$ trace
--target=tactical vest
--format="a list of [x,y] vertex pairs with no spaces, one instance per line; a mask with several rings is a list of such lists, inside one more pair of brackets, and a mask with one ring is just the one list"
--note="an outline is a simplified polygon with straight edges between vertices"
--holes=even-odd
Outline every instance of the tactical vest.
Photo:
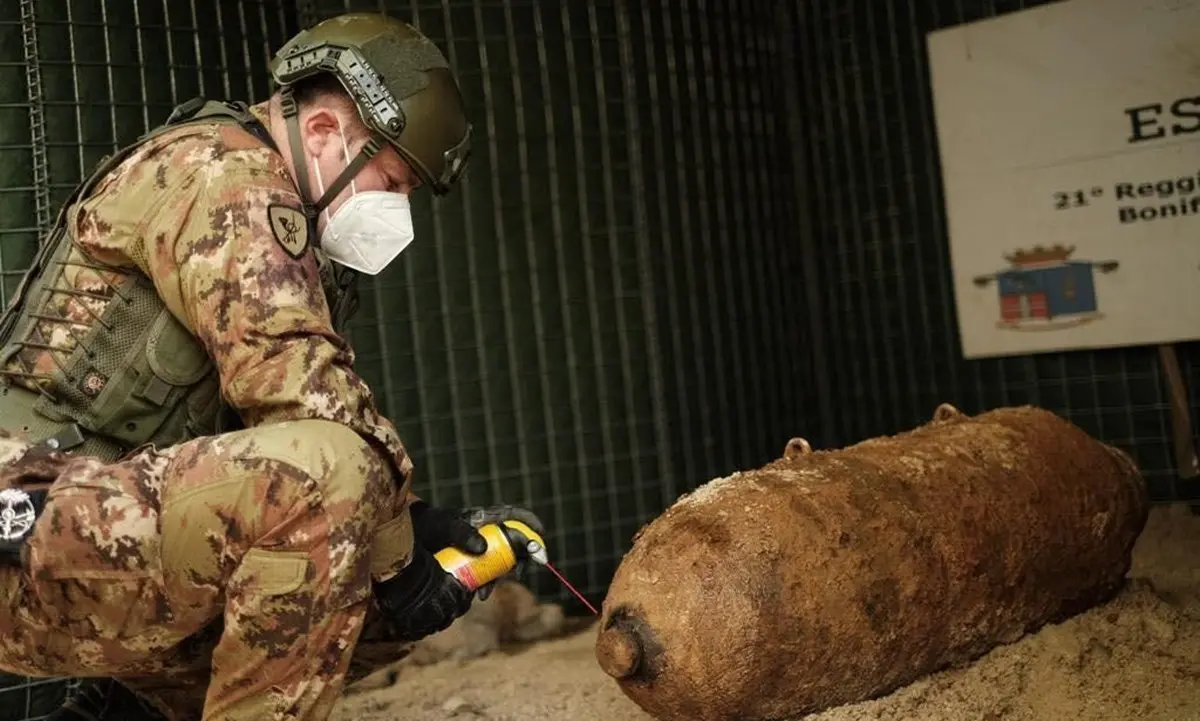
[[[146,443],[162,447],[240,427],[238,416],[220,397],[218,372],[202,343],[170,313],[148,276],[125,267],[117,269],[128,279],[114,288],[115,295],[79,342],[67,361],[55,370],[48,390],[39,393],[14,384],[0,374],[0,428],[26,434],[56,449],[113,460]],[[75,242],[74,234],[66,222],[68,208],[86,198],[95,185],[142,144],[185,123],[235,122],[278,153],[278,149],[267,131],[244,104],[194,99],[175,108],[167,121],[105,159],[69,196],[7,309],[0,318],[0,370],[23,348],[47,292],[64,270],[62,264]],[[356,273],[334,266],[316,249],[321,276],[335,331],[341,334],[357,305]],[[89,376],[107,379],[98,394],[87,381]]]

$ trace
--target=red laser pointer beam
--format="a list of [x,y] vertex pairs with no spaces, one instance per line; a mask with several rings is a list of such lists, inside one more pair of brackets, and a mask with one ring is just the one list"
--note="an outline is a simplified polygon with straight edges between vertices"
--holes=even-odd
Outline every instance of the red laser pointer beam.
[[600,614],[579,591],[555,568],[549,563],[544,564],[569,590],[591,610],[593,614],[598,616]]

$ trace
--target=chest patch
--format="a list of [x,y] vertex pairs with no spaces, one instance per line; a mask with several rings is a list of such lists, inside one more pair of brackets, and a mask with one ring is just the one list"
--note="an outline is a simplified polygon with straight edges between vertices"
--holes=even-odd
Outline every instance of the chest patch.
[[277,241],[291,257],[299,259],[307,248],[309,240],[308,224],[303,213],[294,208],[282,205],[270,205],[267,210],[272,234]]

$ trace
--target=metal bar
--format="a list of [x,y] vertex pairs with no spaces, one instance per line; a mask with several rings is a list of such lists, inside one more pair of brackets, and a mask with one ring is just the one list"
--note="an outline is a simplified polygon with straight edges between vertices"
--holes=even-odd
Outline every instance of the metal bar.
[[[846,398],[841,379],[848,376],[852,379],[861,377],[862,371],[855,353],[847,360],[842,354],[847,327],[842,312],[841,291],[845,286],[838,281],[844,275],[835,270],[839,257],[830,225],[840,229],[842,223],[830,188],[840,181],[834,177],[835,170],[829,153],[823,151],[820,141],[837,137],[829,109],[838,107],[831,96],[828,81],[815,71],[805,74],[805,87],[811,89],[807,102],[815,118],[811,121],[808,136],[812,147],[813,175],[826,180],[814,186],[815,207],[813,211],[829,221],[822,229],[821,249],[812,256],[812,262],[819,264],[821,269],[823,305],[827,322],[839,331],[836,335],[831,333],[825,351],[831,367],[841,370],[843,374],[831,373],[825,383],[838,398]],[[800,43],[815,56],[814,66],[822,65],[826,60],[828,29],[817,25],[823,19],[814,11],[800,15],[799,22],[804,38]],[[852,435],[845,430],[852,420],[841,415],[833,415],[834,431],[839,442]],[[801,8],[812,9],[805,3]]]
[[[875,379],[877,399],[887,398],[887,402],[877,404],[880,418],[870,429],[871,434],[905,426],[902,408],[900,382],[896,370],[898,355],[893,339],[893,326],[888,322],[889,314],[884,309],[890,306],[895,307],[899,299],[887,292],[886,277],[889,265],[884,256],[884,247],[896,248],[895,237],[887,235],[882,226],[889,214],[890,203],[881,208],[877,193],[868,193],[879,162],[885,169],[883,177],[890,178],[890,158],[886,148],[886,133],[871,133],[869,98],[873,98],[881,118],[882,104],[879,79],[880,60],[876,44],[867,44],[865,59],[860,52],[861,43],[850,43],[849,48],[849,62],[854,71],[854,103],[858,114],[857,132],[863,143],[859,159],[857,184],[862,186],[867,202],[867,214],[856,225],[865,227],[864,232],[869,232],[869,239],[860,238],[858,254],[864,294],[863,309],[877,308],[879,313],[865,313],[865,336],[875,341],[875,352],[882,344],[882,356],[876,354],[874,366],[883,365]],[[859,13],[848,13],[850,27],[848,31],[853,37],[874,37],[874,18],[878,5]],[[878,140],[885,148],[876,156],[871,151],[871,140]],[[876,286],[868,291],[865,279],[877,279]],[[893,311],[894,315],[905,317],[905,309],[901,306],[899,312]],[[861,26],[864,16],[867,26],[865,34]],[[863,72],[864,67],[874,68],[874,73]],[[867,87],[868,80],[874,80],[875,88]],[[899,268],[898,263],[891,263],[892,268]],[[860,193],[851,193],[852,199]],[[868,249],[874,250],[868,258]]]
[[[711,141],[721,136],[722,118],[718,75],[723,75],[716,65],[715,56],[720,55],[720,46],[712,26],[719,24],[715,12],[705,0],[698,0],[693,16],[697,24],[700,43],[698,64],[702,69],[703,87],[697,82],[697,102],[693,107],[706,107],[706,133],[693,135],[693,142],[702,178],[713,179],[701,185],[708,202],[704,238],[707,279],[712,292],[722,288],[726,297],[709,309],[711,337],[714,357],[718,367],[717,386],[722,408],[736,419],[736,428],[725,428],[721,434],[725,450],[722,464],[740,467],[745,466],[744,451],[751,446],[750,425],[745,414],[746,404],[741,393],[729,391],[730,382],[745,383],[748,377],[744,370],[735,301],[739,289],[733,274],[735,259],[733,229],[729,216],[729,205],[740,206],[735,187],[730,189],[732,204],[721,198],[716,189],[733,177],[726,156],[731,148],[731,144]],[[697,114],[697,124],[701,125],[701,116]]]
[[[439,299],[444,343],[447,350],[446,361],[449,402],[454,416],[449,420],[458,466],[457,482],[460,490],[461,502],[465,503],[468,496],[468,484],[469,462],[467,456],[467,447],[458,418],[463,412],[460,391],[462,383],[455,352],[453,352],[452,315],[447,294],[449,262],[446,257],[446,235],[440,204],[435,204],[433,210],[434,241],[436,246],[435,263],[439,287]],[[426,370],[422,364],[419,373],[419,398],[423,409],[422,422],[427,434],[427,443],[432,443],[432,422],[437,419],[431,417]],[[442,502],[441,481],[450,481],[449,474],[438,470],[432,464],[435,453],[430,453],[432,488],[432,501],[436,504]],[[449,21],[449,6],[443,5],[442,10],[447,25],[445,41],[448,57],[457,69],[457,57],[453,49],[453,36]],[[412,267],[406,267],[411,308],[416,308],[416,290],[418,286]],[[423,354],[423,345],[419,339],[419,332],[415,316],[411,318],[415,354]],[[460,191],[464,197],[459,197],[466,223],[470,223],[465,197],[470,182],[464,177]],[[413,0],[413,16],[418,17],[417,0]]]
[[[298,23],[303,28],[308,28],[318,22],[318,15],[313,0],[294,0],[295,4]],[[413,15],[417,16],[415,0],[414,0]],[[282,4],[279,11],[282,13]]]
[[1166,376],[1168,395],[1168,405],[1171,423],[1171,434],[1175,458],[1176,473],[1182,479],[1191,480],[1200,475],[1200,462],[1195,445],[1187,387],[1181,370],[1176,347],[1171,344],[1158,345],[1159,360],[1162,372]]
[[[547,356],[545,311],[543,307],[543,280],[538,260],[537,241],[533,226],[532,210],[536,201],[531,186],[528,127],[524,109],[526,105],[513,13],[513,0],[504,0],[503,6],[507,51],[512,82],[516,127],[516,149],[520,181],[521,215],[524,231],[525,254],[528,260],[535,348],[538,366],[536,375],[541,401],[541,419],[549,462],[548,469],[552,479],[557,478],[560,470],[557,448],[553,438],[554,421],[550,400],[552,392],[547,373],[552,361]],[[530,467],[525,452],[521,455],[523,472],[522,483],[524,502],[530,504],[536,501],[531,478],[536,469]],[[510,349],[510,360],[515,373],[518,361]],[[523,446],[530,441],[524,436],[521,442]],[[519,409],[522,400],[518,392],[517,399]],[[496,203],[498,217],[500,203]]]
[[[764,440],[770,435],[769,459],[777,456],[781,449],[779,442],[802,432],[814,440],[806,413],[812,404],[806,399],[816,385],[828,394],[825,376],[812,377],[812,362],[805,360],[801,348],[816,353],[812,339],[799,332],[805,312],[816,315],[819,306],[809,309],[797,303],[802,292],[816,293],[819,285],[807,283],[802,290],[792,278],[816,270],[815,251],[805,254],[793,233],[787,230],[789,212],[803,215],[794,228],[803,228],[807,223],[811,234],[811,216],[795,191],[785,192],[794,181],[795,170],[786,176],[786,184],[780,177],[776,149],[782,144],[802,143],[803,139],[789,134],[788,116],[779,119],[777,99],[768,106],[768,98],[786,97],[789,89],[745,88],[741,102],[751,107],[749,125],[764,138],[753,146],[749,162],[754,170],[749,179],[750,192],[757,202],[752,204],[752,234],[764,239],[765,262],[757,269],[758,307],[765,309],[762,331],[772,349],[770,375],[777,385],[765,391],[772,410],[770,430],[762,436]],[[780,61],[779,38],[765,32],[753,33],[742,23],[746,46],[753,50],[753,63],[744,70],[750,77],[781,78],[774,71]],[[812,322],[821,323],[823,316],[816,316]],[[804,267],[796,268],[797,256]],[[821,431],[828,434],[832,429],[826,427]]]
[[[563,329],[567,355],[566,359],[569,403],[572,418],[571,429],[575,446],[575,459],[583,490],[587,488],[589,475],[583,432],[583,418],[580,383],[577,370],[580,366],[580,354],[571,330],[569,281],[565,260],[565,233],[560,171],[556,152],[558,136],[551,102],[544,103],[549,174],[550,204],[556,262],[556,273],[561,305],[563,310]],[[534,27],[537,43],[542,88],[552,88],[549,71],[551,65],[546,38],[547,29],[543,17],[543,6],[537,3],[534,7]],[[584,562],[587,572],[586,589],[598,574],[592,537],[590,533],[584,533]],[[560,522],[566,519],[566,505],[561,492],[555,494],[555,506]],[[585,495],[582,504],[586,515],[591,516],[590,500]],[[566,12],[566,5],[560,5],[557,12]]]
[[[976,398],[976,406],[981,407],[985,404],[985,392],[981,369],[995,360],[986,359],[966,364],[966,373],[970,377]],[[943,284],[943,306],[945,329],[954,328],[955,320],[954,309],[955,305],[953,285],[950,279],[949,271]],[[955,24],[966,23],[968,16],[960,0],[955,1],[956,18]],[[944,267],[948,269],[952,268],[952,250],[946,242],[945,247],[946,262]],[[961,348],[952,348],[951,365],[957,365],[961,357]],[[935,142],[929,145],[928,157],[933,157],[936,152],[936,128],[932,135]],[[941,225],[943,209],[939,208],[939,213],[936,219]],[[923,69],[921,75],[923,79],[927,79],[928,72]],[[946,237],[939,233],[939,238]],[[944,245],[939,243],[939,249]],[[947,336],[953,338],[953,333]]]
[[[228,49],[225,42],[218,42],[219,56],[219,65],[222,76],[223,99],[231,99],[232,92]],[[230,5],[219,3],[212,9],[216,19],[218,38],[223,38],[227,37],[225,26],[224,12]],[[196,13],[196,1],[191,1],[193,17]],[[197,50],[198,57],[201,52]]]
[[[580,215],[580,233],[585,261],[584,275],[586,294],[587,327],[597,329],[601,326],[597,308],[595,272],[592,243],[593,233],[588,202],[588,183],[584,168],[585,156],[582,133],[579,79],[581,75],[575,55],[571,25],[571,6],[565,3],[561,8],[561,28],[564,39],[569,91],[572,109],[573,147],[576,166],[577,193],[576,198]],[[584,526],[588,560],[587,588],[592,589],[598,577],[594,546],[595,530],[592,519],[596,518],[592,503],[592,486],[583,429],[580,424],[578,435],[582,484],[583,488]],[[604,461],[608,474],[612,473],[612,445],[608,407],[603,393],[597,393]],[[599,389],[604,387],[602,374],[603,358],[597,343],[593,342],[593,365]]]
[[39,232],[44,233],[49,230],[51,219],[49,192],[50,188],[46,140],[46,125],[44,103],[44,90],[41,71],[36,0],[21,0],[21,20],[26,78],[26,85],[29,102],[29,118],[30,141],[36,220]]
[[[616,0],[615,8],[617,21],[629,160],[628,180],[633,203],[636,251],[639,271],[638,292],[642,301],[648,370],[650,378],[656,453],[661,504],[666,508],[676,496],[672,451],[665,408],[666,400],[663,377],[663,359],[658,340],[660,331],[655,294],[656,288],[650,251],[651,239],[647,209],[645,176],[650,174],[643,157],[639,111],[640,106],[636,79],[629,11],[626,0]],[[650,517],[644,498],[646,481],[639,471],[635,478],[636,508],[639,524]],[[651,90],[655,121],[652,136],[661,155],[661,128],[657,125],[658,103]],[[647,57],[652,59],[654,45],[646,42]],[[652,66],[647,75],[651,78],[650,85],[654,87]],[[654,173],[663,184],[665,180],[663,173]],[[664,164],[658,163],[655,168],[661,169]],[[644,32],[649,34],[648,22]]]
[[[135,32],[136,41],[135,46],[136,56],[143,61],[145,57],[142,25],[140,21],[141,2],[133,2],[134,19],[136,27]],[[146,72],[146,65],[141,61],[138,65],[139,75],[139,94],[145,99],[148,95],[147,90],[148,86]],[[147,103],[142,106],[143,133],[149,130],[150,126],[149,104]]]
[[[73,95],[76,99],[80,98],[80,86],[78,70],[80,66],[77,61],[76,50],[75,25],[72,20],[72,3],[67,3],[66,8],[68,28],[68,39]],[[80,142],[77,155],[79,173],[77,177],[81,180],[87,177],[89,165],[86,161],[84,150],[86,146]],[[82,103],[77,102],[74,106],[75,114],[75,138],[81,138],[83,133]]]
[[[930,221],[931,227],[917,236],[937,239],[936,246],[937,267],[947,269],[951,267],[949,252],[942,239],[947,237],[943,219],[944,209],[939,202],[936,144],[931,118],[928,122],[920,123],[919,136],[922,145],[927,151],[919,154],[929,188],[929,205],[924,216]],[[917,84],[921,98],[930,96],[928,73],[924,64],[925,48],[922,26],[915,15],[915,3],[906,3],[911,44],[911,76]],[[940,318],[929,317],[930,328],[934,324],[947,329],[956,327],[953,290],[948,272],[933,277],[938,278],[937,287],[928,290],[940,292]],[[960,350],[954,341],[955,333],[947,333],[942,349],[948,376],[947,386],[954,391],[960,388]],[[937,12],[934,5],[934,27],[943,25],[936,18]],[[928,298],[933,294],[928,292],[921,297]]]
[[[666,149],[668,142],[661,118],[663,103],[659,88],[660,76],[655,55],[657,49],[666,45],[653,33],[653,23],[649,5],[641,4],[641,10],[650,104],[652,109],[651,126],[654,149],[654,163],[661,235],[666,293],[667,323],[670,329],[670,356],[678,369],[683,349],[681,312],[679,306],[681,296],[678,287],[672,216],[667,204],[669,198],[667,169],[672,164],[667,160]],[[696,422],[691,411],[691,398],[684,374],[673,370],[669,375],[673,378],[678,408],[679,425],[688,430],[694,428]],[[685,432],[681,434],[682,466],[676,469],[672,456],[672,469],[684,479],[698,478],[698,459],[694,445],[695,433]],[[677,494],[676,478],[672,477],[669,488],[663,488],[661,497],[665,506],[674,501]],[[668,49],[668,65],[674,63]],[[678,133],[677,124],[673,129]],[[669,450],[664,447],[663,454]]]
[[[437,420],[431,412],[429,369],[425,361],[425,350],[418,320],[420,304],[420,285],[413,262],[402,263],[409,310],[409,335],[413,358],[414,385],[417,391],[419,407],[416,420],[420,424],[427,449],[431,448],[435,437],[432,424]],[[450,312],[445,299],[445,267],[444,250],[445,236],[441,214],[435,205],[432,209],[434,260],[439,287],[439,303],[443,323],[442,330],[447,350],[447,367],[451,408],[459,409],[458,374],[452,346],[449,322]],[[429,492],[426,499],[433,505],[445,505],[447,500],[441,490],[440,481],[447,477],[436,452],[427,452],[423,460],[424,468],[416,475],[430,479]],[[459,476],[460,482],[466,472],[466,453],[458,424],[452,420],[453,442],[459,461]],[[375,310],[382,330],[384,314],[380,292],[375,293]],[[316,9],[309,7],[307,15],[303,14],[302,22],[306,27],[317,22]],[[419,23],[418,0],[411,0],[411,12],[414,24]],[[385,365],[385,380],[390,374],[390,365]],[[381,333],[380,344],[390,343]],[[398,412],[392,407],[388,413],[394,417]]]
[[[707,136],[701,107],[706,104],[700,75],[704,52],[697,53],[698,34],[692,22],[705,26],[704,14],[699,7],[689,5],[689,0],[683,0],[680,10],[684,48],[684,64],[688,86],[688,106],[691,110],[692,131],[690,135],[692,155],[691,182],[696,183],[701,202],[695,215],[698,228],[695,236],[689,233],[684,237],[699,241],[687,243],[689,247],[700,246],[700,258],[689,258],[688,266],[699,269],[709,289],[717,289],[715,270],[716,261],[712,225],[709,218],[712,213],[711,191],[700,179],[717,177],[706,161],[709,156]],[[714,392],[719,409],[730,408],[725,355],[717,332],[718,320],[706,294],[698,293],[692,300],[698,351],[696,358],[700,371],[702,393]],[[717,448],[716,465],[710,465],[710,473],[730,465],[732,456],[731,436],[722,428],[711,429],[712,420],[705,412],[705,437],[710,447]],[[716,365],[715,381],[710,385],[705,361],[709,357]],[[701,317],[698,307],[702,302],[706,317]],[[707,330],[713,330],[711,339]]]
[[[916,224],[919,208],[916,183],[910,179],[915,179],[914,154],[910,144],[912,136],[906,112],[895,113],[899,127],[898,137],[902,161],[901,176],[910,180],[904,183],[905,193],[904,205],[901,210],[914,218],[913,237],[910,245],[912,254],[917,255],[920,241],[924,238]],[[896,60],[889,64],[892,80],[897,88],[902,87],[904,78],[904,65],[900,60],[904,55],[898,44],[901,29],[897,21],[895,3],[886,3],[885,8],[887,21],[890,56]],[[913,279],[913,296],[916,303],[916,329],[932,327],[932,313],[929,302],[930,293],[926,283],[926,273],[918,265],[918,271]],[[923,359],[931,359],[935,352],[932,335],[927,332],[917,332],[917,349],[914,355]],[[927,389],[925,399],[918,393],[916,397],[927,403],[936,399],[944,393],[938,385],[938,374],[930,372],[932,387]],[[956,387],[955,381],[951,379],[950,388]]]
[[[241,39],[241,47],[242,63],[247,75],[245,87],[248,101],[253,102],[254,91],[252,82],[249,76],[254,75],[254,67],[250,50],[248,27],[246,21],[245,3],[239,2],[237,6],[237,14],[238,28]],[[264,37],[268,36],[265,25],[261,28]]]
[[[687,104],[680,86],[680,76],[685,74],[688,84],[694,82],[690,68],[684,73],[679,70],[680,60],[672,23],[673,17],[664,14],[663,25],[668,57],[667,69],[675,155],[676,186],[680,197],[680,237],[683,243],[683,263],[685,282],[683,292],[673,297],[688,297],[688,323],[682,322],[675,326],[681,329],[687,327],[697,334],[703,325],[693,293],[698,289],[695,270],[698,265],[694,247],[693,219],[697,217],[698,209],[689,189],[681,108]],[[683,364],[683,355],[690,351],[692,356],[694,374],[693,379],[698,391],[692,395],[699,405],[701,452],[693,457],[703,459],[703,465],[688,476],[688,483],[698,483],[700,473],[711,474],[717,465],[712,440],[713,420],[708,391],[710,386],[703,355],[690,349],[676,357],[676,364]],[[688,376],[680,367],[677,371],[681,379]],[[693,387],[685,385],[685,394],[692,394]],[[679,347],[681,351],[685,348],[681,337]]]
[[[499,263],[500,296],[499,301],[503,318],[506,351],[514,417],[519,471],[526,494],[526,503],[531,495],[529,484],[528,438],[521,393],[522,383],[516,351],[517,340],[513,330],[512,291],[510,281],[509,246],[501,206],[502,202],[501,189],[503,181],[499,171],[501,160],[497,144],[496,104],[491,81],[493,73],[487,50],[487,42],[483,39],[484,18],[480,0],[473,0],[477,48],[479,55],[480,70],[483,78],[483,104],[487,127],[487,149],[490,162],[493,229]],[[505,495],[501,485],[501,475],[509,470],[500,468],[498,457],[493,456],[493,469],[491,480],[494,498],[498,501]],[[515,78],[519,74],[515,64],[510,70],[510,75]],[[516,105],[517,116],[521,114],[521,107]]]
[[[397,410],[394,406],[395,389],[394,385],[391,347],[393,342],[390,337],[388,323],[384,321],[388,314],[382,299],[385,291],[384,280],[379,277],[371,279],[372,301],[377,320],[374,326],[380,349],[381,380],[383,401],[381,411],[385,417],[396,418]],[[407,281],[406,286],[411,296],[413,289],[413,283]],[[411,264],[405,264],[407,270]],[[421,370],[417,370],[418,378]],[[421,361],[417,361],[418,367]]]
[[[592,65],[597,99],[597,113],[600,131],[600,154],[606,160],[600,172],[604,199],[606,236],[617,329],[617,346],[621,370],[621,385],[624,391],[625,415],[624,425],[627,431],[631,457],[640,457],[640,443],[638,438],[635,411],[636,405],[632,395],[632,375],[629,346],[629,334],[621,276],[619,242],[614,223],[615,218],[614,185],[611,166],[613,157],[611,132],[609,126],[609,99],[605,83],[606,59],[603,54],[595,4],[590,2],[587,6],[589,32],[593,57]],[[619,497],[615,490],[617,471],[613,458],[616,452],[615,439],[607,433],[605,439],[607,471],[605,481],[608,492],[609,517],[612,524],[610,539],[613,549],[621,548],[624,542],[620,536]],[[603,422],[608,425],[611,412],[608,407],[608,396],[616,390],[606,377],[606,369],[598,352],[596,372],[598,387],[612,390],[599,394]],[[593,328],[600,327],[598,300],[593,299],[591,306]],[[640,465],[634,462],[632,466],[635,479],[641,480]]]
[[756,449],[768,438],[771,417],[763,405],[766,379],[772,376],[769,362],[760,351],[764,340],[772,334],[767,322],[778,308],[755,303],[755,295],[765,284],[752,282],[752,267],[763,257],[769,244],[768,235],[759,228],[759,216],[767,207],[757,203],[751,190],[755,162],[764,146],[756,136],[751,143],[745,139],[755,131],[749,98],[743,95],[747,84],[737,81],[740,66],[745,67],[758,46],[756,38],[742,35],[750,27],[758,27],[755,7],[748,8],[738,2],[725,2],[720,9],[705,14],[715,23],[716,57],[722,59],[714,74],[720,79],[721,115],[722,121],[717,137],[728,139],[717,144],[726,171],[717,175],[728,179],[732,210],[729,217],[721,222],[726,258],[724,263],[726,288],[731,297],[725,302],[728,311],[738,391],[734,393],[742,433],[739,451],[731,460],[736,468],[752,467],[763,462]]
[[[1160,456],[1161,464],[1156,462],[1152,476],[1148,475],[1147,480],[1152,482],[1157,475],[1169,485],[1169,497],[1180,498],[1178,475],[1169,473],[1169,468],[1174,465],[1172,457],[1176,449],[1172,447],[1172,429],[1170,425],[1171,419],[1168,413],[1162,412],[1161,400],[1164,396],[1170,398],[1171,389],[1163,371],[1161,357],[1151,367],[1146,375],[1153,385],[1155,398],[1159,400],[1159,405],[1155,409],[1153,426],[1154,430],[1150,439],[1144,438],[1139,445],[1143,443],[1151,447],[1158,446],[1163,447],[1164,452]],[[1078,381],[1087,379],[1075,379],[1064,373],[1065,399],[1069,405],[1073,396],[1072,389],[1081,385]],[[1069,419],[1078,421],[1080,413],[1073,417],[1068,415]],[[1066,364],[1066,356],[1062,355],[1063,363]],[[1135,434],[1142,429],[1134,428]],[[1148,347],[1143,347],[1147,350],[1153,350]]]
[[[174,45],[171,34],[169,31],[165,33],[166,38],[167,52],[167,67],[172,70],[168,73],[172,102],[179,103],[179,97],[175,73],[173,70],[175,67],[175,54]],[[168,0],[163,0],[162,5],[163,7],[164,27],[169,29],[171,27],[170,22],[170,17],[169,4]],[[265,16],[263,20],[265,26]]]
[[[494,416],[484,340],[485,336],[482,324],[482,307],[479,296],[478,285],[479,275],[473,243],[467,242],[466,247],[468,276],[470,281],[469,291],[472,311],[482,396],[483,421],[486,447],[489,461],[489,468],[486,472],[493,478],[498,472],[495,431],[493,425]],[[459,182],[460,187],[459,199],[463,206],[466,239],[475,238],[473,217],[467,204],[470,196],[471,178],[467,173]],[[460,67],[455,42],[450,7],[447,3],[443,8],[448,58],[452,67]],[[469,476],[468,468],[464,463],[460,477],[465,502],[470,503]]]
[[[794,17],[793,12],[801,7],[798,1],[790,8],[783,5],[777,14],[778,40],[780,47],[787,119],[792,155],[791,181],[794,185],[795,201],[791,218],[797,228],[796,239],[799,244],[809,338],[808,343],[814,376],[818,380],[814,388],[817,398],[819,429],[817,435],[805,430],[811,441],[818,438],[821,445],[831,447],[836,443],[835,424],[830,383],[825,380],[831,377],[827,361],[826,322],[829,316],[825,311],[821,290],[824,286],[819,271],[819,252],[810,207],[813,190],[810,184],[810,156],[818,156],[810,146],[811,134],[806,132],[805,111],[800,97],[801,87],[814,87],[814,80],[807,73],[803,79],[799,76],[807,66],[796,53],[796,45],[805,46],[801,29],[802,19]],[[823,195],[822,184],[817,184],[816,194]]]
[[115,94],[115,82],[113,74],[113,63],[108,20],[108,5],[100,2],[103,32],[103,47],[104,51],[111,136],[112,140],[110,149],[115,152],[121,144],[121,135],[116,113],[117,105]]
[[[757,174],[762,169],[764,145],[756,135],[756,121],[761,120],[746,81],[747,71],[760,51],[760,33],[750,29],[760,27],[758,20],[762,5],[737,1],[724,4],[724,13],[717,23],[725,62],[721,75],[724,110],[723,147],[729,158],[731,193],[735,198],[732,226],[726,232],[731,242],[730,255],[731,291],[741,299],[740,312],[732,320],[737,346],[745,350],[748,372],[741,376],[742,389],[738,394],[746,433],[736,467],[753,467],[763,462],[757,449],[771,436],[773,415],[769,404],[780,399],[766,391],[771,378],[781,378],[777,353],[763,351],[768,339],[780,331],[769,321],[782,317],[770,299],[762,297],[767,284],[761,281],[761,275],[781,271],[780,263],[760,264],[775,246],[776,233],[763,230],[762,221],[773,209],[757,188]],[[741,248],[744,238],[746,248],[754,247],[754,254]],[[731,314],[736,306],[730,302]],[[753,391],[746,393],[747,384]]]
[[[272,45],[269,34],[265,31],[268,26],[266,15],[265,0],[259,7],[262,26],[264,30],[263,36],[264,48],[264,60],[268,62],[271,57],[279,49]],[[276,14],[281,36],[277,45],[281,46],[288,38],[289,33],[284,0],[276,0]],[[272,89],[270,84],[266,83],[266,91],[263,98],[269,97]]]
[[[1122,353],[1117,356],[1118,360],[1117,366],[1122,380],[1122,387],[1125,391],[1123,401],[1119,406],[1122,411],[1124,426],[1130,436],[1136,435],[1136,427],[1134,419],[1134,403],[1130,402],[1130,378],[1129,359],[1127,354]],[[1137,442],[1130,440],[1125,448],[1136,456]],[[1061,392],[1065,398],[1066,392],[1065,386]],[[1118,439],[1113,441],[1119,443]]]
[[[409,17],[408,22],[419,32],[426,32],[422,28],[420,20],[420,0],[410,0]],[[378,10],[382,13],[386,11],[387,0],[378,0]]]
[[[543,118],[546,129],[546,144],[548,172],[549,203],[556,263],[555,272],[565,319],[567,311],[567,290],[563,260],[564,254],[564,226],[562,214],[560,180],[556,152],[556,134],[552,106],[548,99],[543,104]],[[583,468],[583,448],[581,436],[581,417],[577,377],[573,369],[577,367],[577,351],[566,321],[563,328],[566,357],[569,405],[572,417],[571,430],[576,442],[576,457],[579,467]],[[533,7],[534,28],[541,88],[547,96],[551,87],[549,72],[550,67],[541,5],[536,3]],[[558,473],[551,479],[555,486],[552,500],[555,512],[555,527],[561,529],[566,521],[565,496],[557,486]],[[563,433],[555,424],[548,427],[548,441],[552,459],[558,456],[558,439]],[[565,565],[565,561],[570,555],[564,544],[558,551],[561,565]],[[568,595],[564,588],[558,590],[559,599]]]
[[[200,42],[200,33],[194,29],[199,27],[195,0],[189,0],[189,9],[192,22],[192,41],[197,73],[198,93],[201,96],[207,96],[207,92],[205,73],[203,71],[202,50]],[[219,19],[219,7],[215,9]]]
[[[866,352],[852,352],[855,384],[852,398],[861,407],[870,407],[877,412],[878,408],[872,403],[882,395],[879,390],[877,354],[873,352],[872,333],[868,316],[867,271],[863,264],[864,239],[857,191],[838,196],[839,231],[837,235],[836,253],[841,263],[839,277],[844,290],[844,322],[851,331],[851,335]],[[850,73],[838,47],[854,44],[841,41],[842,35],[836,13],[830,11],[825,33],[833,44],[831,54],[833,82],[829,91],[834,95],[834,107],[844,108],[850,101],[846,78]],[[856,180],[855,162],[845,110],[840,109],[832,124],[838,131],[839,147],[838,168],[851,188]],[[878,426],[867,413],[854,415],[849,421],[854,424],[854,437],[870,436]],[[852,294],[856,285],[860,292]],[[857,314],[855,300],[859,302]]]

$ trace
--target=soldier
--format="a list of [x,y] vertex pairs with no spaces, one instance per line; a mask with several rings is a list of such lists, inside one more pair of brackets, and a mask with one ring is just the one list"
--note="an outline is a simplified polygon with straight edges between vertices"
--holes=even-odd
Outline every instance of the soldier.
[[357,273],[378,274],[414,239],[407,196],[421,187],[443,195],[455,185],[468,158],[470,134],[458,86],[440,50],[408,25],[379,15],[348,14],[321,23],[287,42],[271,63],[278,92],[260,105],[196,101],[179,106],[167,122],[103,163],[69,199],[0,323],[0,670],[31,676],[74,676],[94,679],[52,719],[325,720],[352,670],[359,675],[413,641],[445,628],[468,609],[474,596],[441,569],[431,554],[449,544],[477,554],[487,546],[474,527],[514,516],[543,531],[533,514],[507,506],[456,511],[431,507],[411,494],[412,464],[393,424],[380,413],[341,334],[354,308]]

